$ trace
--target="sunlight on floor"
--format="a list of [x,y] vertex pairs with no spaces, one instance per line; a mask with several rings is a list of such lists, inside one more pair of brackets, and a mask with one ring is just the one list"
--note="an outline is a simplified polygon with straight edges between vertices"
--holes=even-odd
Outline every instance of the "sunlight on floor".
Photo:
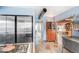
[[58,53],[62,51],[60,51],[61,49],[60,48],[56,43],[52,42],[46,42],[46,47],[40,47],[39,49],[39,53]]

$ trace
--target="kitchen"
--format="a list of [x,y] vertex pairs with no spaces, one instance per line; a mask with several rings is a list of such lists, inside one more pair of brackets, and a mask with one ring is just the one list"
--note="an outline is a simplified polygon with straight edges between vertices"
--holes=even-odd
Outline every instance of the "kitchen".
[[61,41],[62,45],[62,51],[63,53],[65,48],[68,52],[69,50],[69,53],[79,53],[79,40],[78,42],[79,36],[79,10],[78,12],[79,7],[76,7],[72,8],[54,17],[56,20],[59,19],[61,20],[56,21],[61,24],[61,28],[62,26],[65,27],[60,29],[64,30],[60,33],[62,33],[62,40],[61,38],[62,42]]
[[[78,42],[79,23],[78,25],[79,21],[79,17],[78,13],[79,15],[78,9],[79,7],[69,7],[57,6],[59,7],[51,6],[43,6],[37,7],[39,6],[33,7],[10,7],[6,6],[8,7],[3,6],[5,7],[0,7],[0,53],[64,53],[68,52],[69,53],[74,52],[78,52],[79,48],[78,50]],[[77,13],[75,12],[76,10],[77,12]]]

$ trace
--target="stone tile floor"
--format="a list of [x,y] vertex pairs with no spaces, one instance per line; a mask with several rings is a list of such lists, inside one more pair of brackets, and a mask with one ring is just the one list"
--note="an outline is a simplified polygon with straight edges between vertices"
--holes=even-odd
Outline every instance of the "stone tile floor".
[[57,45],[56,43],[52,42],[46,42],[46,47],[42,46],[38,46],[40,47],[38,49],[37,47],[38,53],[69,53],[69,51],[64,48],[63,47],[63,51],[62,52],[62,47]]

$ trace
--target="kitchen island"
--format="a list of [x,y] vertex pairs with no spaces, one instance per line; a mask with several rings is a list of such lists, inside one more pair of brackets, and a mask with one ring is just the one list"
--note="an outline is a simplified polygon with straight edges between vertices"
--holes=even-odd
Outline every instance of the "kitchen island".
[[71,52],[75,53],[79,53],[79,38],[77,37],[70,37],[65,36],[61,37],[63,38],[63,47],[70,51]]

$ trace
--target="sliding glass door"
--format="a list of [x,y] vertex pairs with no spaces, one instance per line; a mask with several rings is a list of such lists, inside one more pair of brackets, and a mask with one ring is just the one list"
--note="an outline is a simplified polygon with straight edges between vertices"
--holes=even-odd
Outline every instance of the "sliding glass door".
[[14,43],[15,41],[15,17],[13,16],[6,16],[6,43]]
[[6,36],[6,16],[0,16],[0,44],[5,43],[4,40],[5,42]]
[[28,16],[29,17],[23,16],[17,16],[17,42],[19,43],[28,42],[32,42],[32,17]]
[[14,16],[0,16],[0,44],[1,44],[14,43],[15,41],[14,42],[15,38],[15,36],[14,38],[15,34],[14,29],[15,28],[14,23]]
[[33,25],[32,16],[12,16],[8,15],[10,16],[4,15],[6,16],[0,16],[0,44],[4,44],[13,43],[21,43],[32,42],[33,40]]

